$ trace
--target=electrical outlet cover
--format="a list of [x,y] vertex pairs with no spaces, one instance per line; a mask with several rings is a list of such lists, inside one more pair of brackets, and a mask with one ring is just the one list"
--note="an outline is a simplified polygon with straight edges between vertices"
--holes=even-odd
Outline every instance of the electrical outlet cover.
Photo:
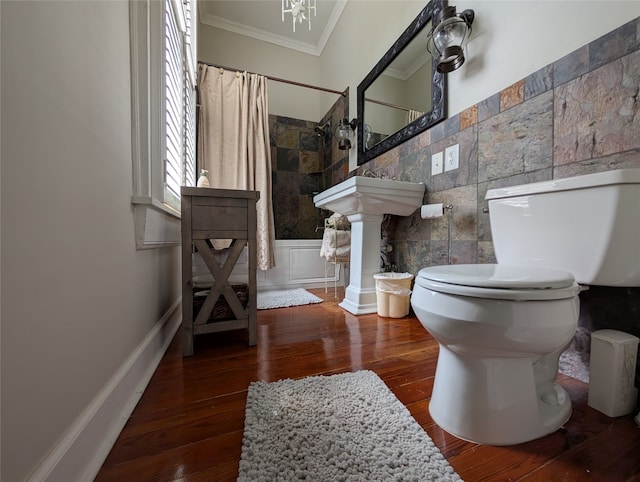
[[444,170],[447,171],[458,169],[459,165],[459,144],[458,144],[445,148],[445,159]]
[[437,153],[432,155],[431,172],[432,176],[443,172],[443,152],[441,151]]

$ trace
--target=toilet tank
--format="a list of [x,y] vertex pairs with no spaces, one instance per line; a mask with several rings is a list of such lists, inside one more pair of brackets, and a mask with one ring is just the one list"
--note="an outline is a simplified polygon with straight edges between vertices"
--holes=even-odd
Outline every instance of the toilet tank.
[[552,267],[571,272],[579,284],[625,287],[640,287],[640,168],[617,170],[489,190],[487,196],[493,241],[498,263]]

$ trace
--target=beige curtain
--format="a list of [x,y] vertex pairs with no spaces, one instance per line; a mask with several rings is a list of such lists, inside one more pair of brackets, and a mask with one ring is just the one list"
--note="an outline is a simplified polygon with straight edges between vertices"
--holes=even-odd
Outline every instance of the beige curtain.
[[274,232],[271,177],[271,158],[268,127],[267,94],[267,78],[256,74],[231,71],[199,64],[199,82],[200,104],[198,134],[198,158],[199,168],[209,170],[208,176],[211,187],[216,188],[252,190],[261,192],[257,206],[257,269],[267,270],[275,266],[274,249]]

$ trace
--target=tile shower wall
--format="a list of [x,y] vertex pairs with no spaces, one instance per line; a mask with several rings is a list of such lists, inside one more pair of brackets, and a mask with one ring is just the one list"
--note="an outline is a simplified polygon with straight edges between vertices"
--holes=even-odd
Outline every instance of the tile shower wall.
[[[269,115],[269,125],[272,165],[272,195],[276,240],[299,239],[317,239],[322,237],[323,231],[315,228],[323,226],[324,219],[332,213],[315,208],[313,201],[313,195],[346,178],[348,171],[348,159],[345,152],[338,149],[333,134],[340,118],[345,117],[345,106],[349,104],[345,97],[341,97],[319,123],[315,122],[274,115]],[[327,121],[331,122],[331,132],[322,138],[314,132],[315,127],[324,125]]]
[[[451,263],[495,263],[488,214],[482,210],[487,207],[484,198],[488,189],[629,167],[640,167],[640,17],[545,67],[359,168],[359,172],[367,168],[384,172],[401,180],[424,182],[427,187],[424,203],[450,203],[454,205],[452,231]],[[395,248],[398,270],[416,273],[422,267],[447,263],[448,254],[447,217],[423,221],[417,212],[411,216],[395,219],[395,231],[387,234]],[[590,331],[602,328],[617,328],[640,336],[640,288],[613,288],[593,287],[581,294],[582,307],[577,342],[588,349]],[[455,144],[460,144],[460,169],[430,176],[431,155]]]
[[346,179],[349,174],[349,164],[348,155],[349,151],[339,149],[337,140],[335,138],[335,131],[341,119],[346,118],[350,119],[348,106],[349,104],[349,89],[346,89],[346,95],[339,98],[322,121],[323,123],[330,119],[331,121],[332,131],[329,142],[325,145],[323,172],[326,183],[326,187],[332,186]]
[[272,190],[276,239],[310,239],[317,238],[315,228],[319,221],[319,214],[313,204],[312,197],[314,193],[323,189],[323,171],[321,151],[321,139],[313,130],[318,124],[314,122],[279,116],[269,115],[272,167]]

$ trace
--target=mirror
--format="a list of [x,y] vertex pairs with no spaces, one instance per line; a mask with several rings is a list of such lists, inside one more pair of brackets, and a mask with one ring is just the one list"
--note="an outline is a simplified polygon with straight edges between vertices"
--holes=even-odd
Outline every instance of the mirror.
[[431,0],[360,84],[357,89],[358,147],[358,166],[393,148],[432,126],[445,118],[445,82],[444,75],[436,71],[436,63],[427,50],[427,41],[434,16],[444,9],[446,0]]

